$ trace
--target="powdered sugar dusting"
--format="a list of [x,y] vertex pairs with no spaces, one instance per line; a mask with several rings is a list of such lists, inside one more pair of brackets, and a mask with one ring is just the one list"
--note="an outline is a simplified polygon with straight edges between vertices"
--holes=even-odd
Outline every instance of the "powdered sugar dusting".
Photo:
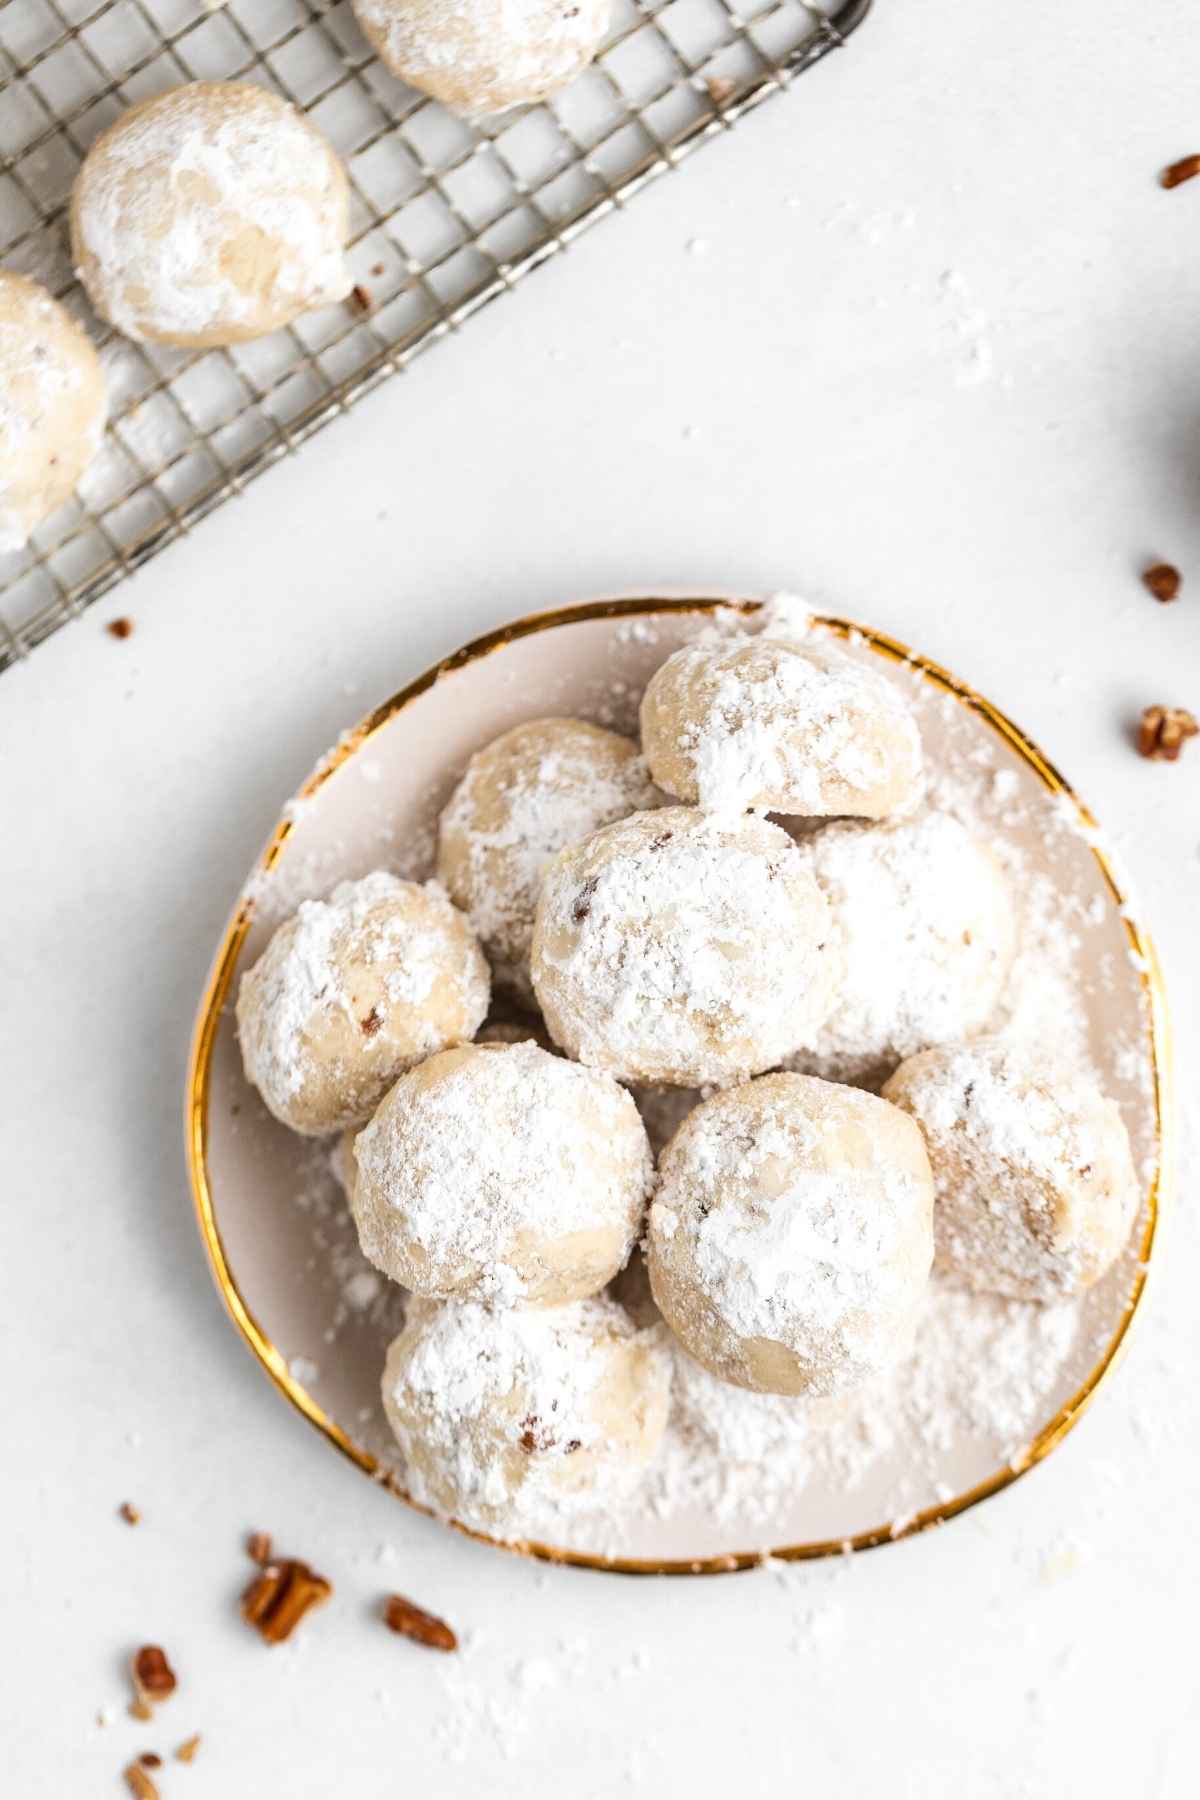
[[655,779],[671,793],[715,811],[754,807],[811,816],[837,814],[883,817],[911,809],[921,793],[922,761],[918,729],[902,694],[881,673],[808,636],[802,641],[763,634],[718,647],[693,643],[675,652],[649,682],[640,716],[646,757]]
[[363,1250],[379,1268],[423,1292],[510,1305],[524,1299],[549,1301],[597,1290],[623,1266],[639,1230],[652,1170],[648,1141],[631,1097],[610,1078],[526,1043],[464,1048],[431,1060],[398,1083],[354,1145],[358,1174],[352,1198]]
[[[272,1110],[300,1129],[334,1130],[367,1116],[390,1081],[414,1061],[474,1031],[487,1011],[488,986],[481,956],[440,886],[431,881],[419,889],[382,870],[338,885],[327,901],[306,900],[275,934],[261,958],[243,978],[238,999],[238,1031],[247,1072]],[[308,1087],[322,1080],[324,1059],[332,1059],[344,1078],[348,1116],[323,1118],[306,1127],[293,1108]],[[364,1003],[354,991],[373,973],[380,998],[362,1017]],[[339,1021],[344,1028],[343,1040],[330,1036]]]
[[951,814],[928,810],[912,820],[881,828],[840,821],[803,841],[800,852],[827,897],[845,968],[834,1011],[792,1061],[794,1066],[838,1080],[877,1082],[907,1054],[981,1030],[996,1010],[1013,958],[1017,936],[1008,885],[993,855]]
[[439,875],[467,914],[491,958],[497,979],[530,998],[529,959],[535,911],[545,871],[558,852],[605,825],[658,804],[660,798],[633,743],[576,719],[547,719],[520,726],[487,746],[473,758],[439,821]]
[[829,932],[826,907],[786,833],[759,818],[725,818],[683,808],[631,816],[560,855],[546,877],[538,912],[533,955],[534,984],[551,1032],[574,1056],[626,1079],[695,1085],[729,1080],[772,1065],[830,1010],[838,966],[824,951]]
[[1020,1462],[1026,1440],[1039,1421],[1039,1409],[1076,1341],[1080,1313],[1071,1300],[1046,1306],[966,1293],[937,1278],[931,1284],[912,1351],[897,1366],[852,1396],[817,1401],[748,1393],[713,1378],[682,1351],[677,1352],[672,1426],[662,1456],[647,1485],[645,1502],[662,1517],[699,1506],[747,1531],[767,1524],[805,1487],[855,1490],[887,1459],[901,1454],[906,1465],[886,1500],[883,1516],[899,1518],[934,1502],[946,1455],[965,1438],[982,1443],[1000,1466]]
[[579,0],[579,4],[563,5],[561,0],[354,0],[355,12],[382,56],[402,78],[447,102],[471,111],[494,111],[545,97],[569,80],[595,53],[608,27],[611,0]]
[[118,122],[94,147],[78,179],[73,217],[77,260],[98,309],[127,335],[191,339],[228,328],[266,331],[304,309],[346,297],[351,283],[343,258],[347,206],[345,180],[333,151],[309,121],[276,96],[250,85],[195,83],[160,96]]
[[491,1309],[470,1303],[443,1306],[414,1302],[404,1333],[390,1349],[382,1383],[385,1407],[405,1460],[404,1475],[416,1497],[439,1511],[516,1537],[549,1517],[560,1525],[573,1509],[627,1494],[658,1446],[667,1416],[672,1361],[661,1326],[639,1331],[611,1300],[591,1299],[554,1309]]

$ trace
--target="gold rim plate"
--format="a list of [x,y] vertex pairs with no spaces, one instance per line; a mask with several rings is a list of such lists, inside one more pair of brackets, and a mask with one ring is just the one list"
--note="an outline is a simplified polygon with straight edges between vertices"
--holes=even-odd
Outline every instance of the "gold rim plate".
[[[906,664],[985,722],[1052,793],[1072,806],[1126,931],[1131,953],[1142,972],[1153,1084],[1152,1102],[1157,1146],[1156,1172],[1145,1199],[1138,1258],[1121,1316],[1087,1377],[1014,1460],[967,1490],[915,1514],[901,1524],[886,1523],[843,1539],[827,1539],[697,1558],[653,1560],[602,1556],[531,1541],[502,1542],[453,1521],[453,1527],[468,1537],[550,1562],[630,1574],[717,1574],[758,1566],[767,1558],[797,1561],[875,1548],[939,1526],[1013,1484],[1057,1448],[1083,1416],[1117,1361],[1144,1291],[1170,1155],[1168,1102],[1171,1056],[1164,986],[1153,944],[1132,913],[1117,872],[1096,839],[1096,820],[1077,793],[1032,740],[991,702],[951,673],[888,635],[837,617],[821,616],[813,626],[866,645],[889,661]],[[186,1156],[199,1227],[218,1290],[236,1326],[280,1392],[353,1464],[415,1510],[425,1512],[369,1452],[357,1445],[290,1371],[285,1357],[257,1321],[238,1284],[218,1228],[208,1165],[210,1082],[214,1044],[256,902],[244,896],[227,924],[202,998],[192,1043],[185,1092]],[[310,799],[389,722],[431,687],[522,638],[591,620],[636,619],[671,613],[756,612],[760,601],[688,596],[610,599],[534,614],[479,637],[427,670],[368,715],[321,760],[277,824],[244,891],[250,897],[275,865],[294,827],[297,806]]]

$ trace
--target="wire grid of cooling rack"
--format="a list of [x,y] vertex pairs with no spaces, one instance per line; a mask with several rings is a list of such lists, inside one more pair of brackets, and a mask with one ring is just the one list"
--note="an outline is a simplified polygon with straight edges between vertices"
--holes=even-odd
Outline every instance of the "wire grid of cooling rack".
[[[371,52],[343,0],[0,0],[0,263],[42,281],[85,321],[100,347],[110,393],[110,424],[102,451],[73,500],[38,530],[26,551],[0,560],[0,671],[15,662],[352,403],[701,144],[714,138],[845,39],[870,9],[866,0],[675,0],[616,0],[613,28],[595,63],[551,101],[484,121],[464,121],[392,78]],[[352,185],[351,262],[359,286],[352,301],[301,318],[290,328],[228,351],[182,352],[125,341],[91,315],[73,277],[64,224],[70,185],[89,143],[128,106],[185,80],[245,78],[276,90],[308,113],[344,158]]]

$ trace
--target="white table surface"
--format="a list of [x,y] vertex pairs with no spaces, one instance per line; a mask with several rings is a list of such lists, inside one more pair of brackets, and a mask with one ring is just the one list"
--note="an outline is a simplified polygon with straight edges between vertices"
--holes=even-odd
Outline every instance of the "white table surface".
[[[999,1798],[1195,1795],[1200,1754],[1200,1661],[1196,1654],[1200,1234],[1193,1208],[1200,959],[1200,743],[1173,769],[1137,758],[1128,726],[1148,701],[1200,705],[1200,186],[1162,193],[1158,167],[1200,145],[1193,4],[966,7],[959,0],[884,0],[853,46],[483,316],[0,682],[2,1233],[2,1791],[15,1797],[115,1794],[128,1756],[203,1732],[196,1763],[163,1771],[169,1796],[778,1794]],[[226,908],[282,800],[338,731],[440,654],[503,619],[578,596],[713,584],[756,592],[788,587],[896,633],[975,681],[1041,741],[1098,811],[1132,870],[1167,968],[1191,1138],[1131,1353],[1074,1437],[1027,1480],[945,1529],[843,1566],[660,1583],[541,1568],[465,1542],[406,1512],[340,1461],[273,1392],[223,1316],[193,1226],[181,1152],[180,1097],[191,1016]],[[246,1529],[265,1528],[336,1581],[337,1599],[288,1646],[268,1652],[236,1617]],[[390,1638],[371,1614],[392,1587],[442,1612],[474,1639],[456,1666]],[[145,1639],[167,1646],[181,1690],[151,1727],[127,1719],[123,1658]],[[1189,582],[1174,608],[1157,607],[1135,578],[1146,556],[1176,560]],[[137,624],[124,643],[102,630],[120,612]],[[144,1510],[136,1531],[115,1517],[127,1497]]]

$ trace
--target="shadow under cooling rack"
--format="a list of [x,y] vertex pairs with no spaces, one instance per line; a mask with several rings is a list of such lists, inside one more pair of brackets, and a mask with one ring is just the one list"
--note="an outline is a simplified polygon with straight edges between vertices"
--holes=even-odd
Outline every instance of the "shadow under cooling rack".
[[[367,47],[344,0],[25,0],[0,9],[0,264],[39,279],[85,322],[99,345],[109,388],[110,422],[102,450],[71,501],[38,530],[26,551],[0,559],[0,670],[9,667],[358,399],[700,146],[717,137],[841,43],[866,17],[872,0],[819,7],[799,0],[654,0],[616,0],[612,31],[595,62],[552,100],[484,121],[464,121],[392,78]],[[184,81],[237,78],[270,87],[306,111],[343,156],[351,184],[351,255],[357,298],[299,319],[290,328],[231,350],[180,352],[125,340],[94,319],[74,279],[64,221],[71,183],[91,141],[126,107]]]

